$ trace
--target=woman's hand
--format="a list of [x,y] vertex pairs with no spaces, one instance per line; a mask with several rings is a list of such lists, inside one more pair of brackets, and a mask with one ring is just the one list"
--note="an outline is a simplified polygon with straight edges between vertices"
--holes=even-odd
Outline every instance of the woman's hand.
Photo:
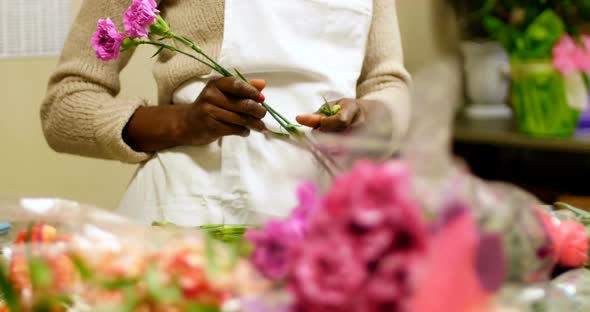
[[326,115],[320,111],[312,114],[305,114],[297,116],[297,122],[303,125],[325,132],[338,132],[356,129],[362,127],[366,124],[368,116],[368,109],[373,106],[378,105],[371,101],[355,99],[342,99],[328,104],[332,111],[337,111],[337,113],[331,116]]
[[123,131],[123,137],[126,143],[136,151],[151,152],[182,145],[203,145],[211,143],[224,136],[235,135],[248,136],[251,129],[258,131],[263,131],[265,126],[261,119],[265,116],[266,110],[258,103],[263,101],[264,97],[261,92],[264,88],[266,83],[262,80],[253,80],[248,83],[233,77],[228,77],[210,80],[195,102],[190,105],[171,105],[139,108],[132,117]]
[[266,128],[261,119],[265,116],[266,110],[260,104],[264,99],[260,91],[265,87],[265,81],[257,80],[247,83],[235,77],[228,77],[209,81],[193,105],[187,106],[180,127],[182,141],[186,144],[201,145],[211,143],[224,136],[235,135],[247,137],[252,129],[256,131],[262,131]]

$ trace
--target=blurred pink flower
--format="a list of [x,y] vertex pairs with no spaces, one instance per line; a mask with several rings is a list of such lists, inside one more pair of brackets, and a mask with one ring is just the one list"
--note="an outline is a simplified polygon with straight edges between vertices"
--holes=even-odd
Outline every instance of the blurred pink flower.
[[424,263],[425,252],[410,252],[406,253],[393,253],[378,261],[376,267],[370,276],[362,294],[366,297],[365,301],[369,303],[372,311],[412,311],[407,309],[410,302],[406,299],[411,297],[417,289],[417,277],[420,272],[420,268]]
[[289,220],[295,232],[302,237],[305,235],[308,225],[308,220],[313,213],[321,206],[321,198],[319,197],[317,187],[312,182],[307,182],[299,185],[297,192],[299,203],[298,207],[293,212]]
[[289,260],[295,246],[299,244],[305,236],[307,230],[308,218],[315,210],[319,208],[321,202],[318,196],[316,186],[312,183],[303,183],[297,190],[299,201],[299,206],[294,210],[292,215],[289,219],[282,221],[274,221],[269,223],[261,230],[249,230],[246,234],[246,238],[254,244],[254,249],[252,260],[256,268],[264,275],[268,278],[274,280],[281,280],[287,277],[289,266]]
[[590,73],[590,36],[585,35],[580,37],[580,43],[577,43],[571,36],[563,36],[561,40],[556,44],[553,50],[553,66],[561,72],[565,76],[575,73],[579,71],[583,72]]
[[[421,258],[427,253],[427,228],[419,206],[412,198],[410,186],[410,175],[406,166],[402,162],[392,161],[380,164],[366,161],[362,161],[357,163],[351,171],[337,178],[324,199],[321,208],[310,216],[308,234],[299,246],[292,269],[293,273],[291,285],[295,291],[298,302],[303,303],[302,311],[389,311],[407,306],[409,295],[414,291],[417,269]],[[355,273],[351,276],[340,274],[340,267]]]
[[587,73],[590,73],[590,36],[584,34],[581,38],[581,45],[579,46],[575,55],[575,60],[580,70]]
[[348,311],[347,308],[359,298],[358,294],[362,289],[367,277],[366,265],[359,258],[347,240],[347,237],[338,233],[332,233],[332,235],[319,237],[310,240],[306,240],[304,244],[300,245],[295,254],[290,282],[290,286],[294,292],[299,308],[303,311],[315,312],[320,311]]
[[485,311],[489,307],[491,294],[483,291],[476,267],[478,247],[480,236],[477,222],[471,213],[466,212],[456,217],[438,231],[430,241],[429,255],[420,275],[420,283],[410,305],[412,312],[460,312]]
[[147,37],[149,33],[149,27],[156,21],[156,17],[160,12],[157,8],[157,3],[153,0],[134,0],[132,4],[125,13],[123,21],[125,30],[131,39]]
[[561,249],[559,255],[559,265],[566,268],[575,268],[585,266],[589,260],[588,253],[588,249],[589,240],[586,228],[580,223],[576,221],[569,220],[561,223],[559,227],[561,234],[562,241],[561,244]]
[[310,235],[324,236],[328,230],[333,231],[337,230],[345,232],[352,244],[364,261],[372,261],[391,252],[391,249],[406,249],[410,250],[424,246],[425,236],[425,226],[420,214],[420,210],[417,204],[410,196],[410,180],[408,170],[401,162],[393,161],[382,164],[362,161],[355,165],[351,171],[339,177],[335,182],[325,198],[322,208],[310,220]]
[[567,76],[579,70],[580,59],[576,59],[580,57],[579,52],[580,47],[576,43],[572,37],[568,36],[563,36],[559,42],[554,46],[553,51],[553,66],[560,71],[562,75]]
[[551,257],[553,265],[557,264],[562,247],[562,233],[559,225],[560,221],[543,210],[539,207],[535,207],[537,213],[541,219],[546,232],[549,237],[551,243],[548,247],[546,251]]
[[96,52],[96,57],[101,60],[106,61],[117,59],[119,56],[122,43],[126,36],[125,34],[119,33],[115,25],[110,18],[105,19],[100,19],[97,24],[97,28],[91,39],[93,47]]
[[265,225],[264,229],[258,230],[250,230],[245,234],[246,239],[253,243],[254,249],[252,256],[252,262],[258,271],[266,277],[272,280],[281,280],[287,277],[289,270],[290,262],[294,246],[298,244],[301,240],[299,234],[295,232],[291,224],[286,221],[273,221]]

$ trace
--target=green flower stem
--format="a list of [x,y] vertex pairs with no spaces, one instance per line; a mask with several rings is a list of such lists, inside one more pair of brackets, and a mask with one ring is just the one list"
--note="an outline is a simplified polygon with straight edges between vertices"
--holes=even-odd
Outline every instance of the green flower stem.
[[171,35],[174,39],[178,40],[189,47],[190,48],[197,53],[201,55],[211,62],[217,69],[217,71],[221,74],[226,77],[230,77],[233,76],[231,73],[206,54],[202,49],[193,42],[185,37],[176,35],[172,33]]
[[[219,73],[226,77],[233,77],[234,75],[218,63],[193,42],[185,37],[176,35],[172,33],[170,36],[184,44],[200,55],[201,55],[211,62],[214,66],[210,66]],[[291,134],[300,132],[296,126],[266,103],[261,103],[263,106],[280,125]],[[239,77],[243,80],[247,82],[246,78],[237,71]]]
[[[279,113],[271,106],[265,102],[260,103],[279,124],[284,129],[300,143],[308,149],[319,163],[333,177],[334,173],[330,166],[326,163],[325,159],[327,159],[334,165],[338,167],[335,161],[328,156],[323,154],[320,149],[311,142],[302,131],[298,129],[298,125],[292,123],[285,117]],[[206,66],[226,77],[231,77],[235,76],[209,56],[198,46],[193,42],[185,37],[176,35],[170,32],[168,37],[179,41],[184,44],[195,52],[208,60],[211,64],[191,54],[178,49],[175,47],[161,43],[149,41],[140,41],[139,44],[149,44],[172,50],[193,58]],[[238,77],[247,82],[247,80],[240,72],[236,70]]]
[[140,40],[136,42],[138,43],[136,44],[145,44],[157,46],[161,48],[169,49],[170,50],[187,56],[195,60],[214,70],[217,70],[214,66],[191,54],[183,51],[173,46],[165,44],[160,42],[156,42],[145,40]]

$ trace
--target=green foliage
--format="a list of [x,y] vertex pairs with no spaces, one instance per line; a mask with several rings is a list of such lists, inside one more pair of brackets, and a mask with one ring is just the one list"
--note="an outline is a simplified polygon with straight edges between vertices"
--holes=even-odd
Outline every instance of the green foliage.
[[529,26],[542,14],[548,10],[552,10],[562,21],[568,33],[575,36],[579,35],[581,26],[590,22],[590,0],[449,0],[455,8],[467,21],[464,26],[467,32],[475,33],[480,35],[480,28],[484,27],[485,33],[495,38],[501,37],[505,37],[506,33],[500,34],[496,33],[498,23],[504,24],[509,30],[524,33]]
[[521,28],[515,25],[509,24],[494,16],[487,16],[484,20],[484,24],[493,39],[498,40],[513,58],[521,61],[550,59],[553,47],[559,40],[566,30],[565,25],[560,17],[552,9],[548,9],[539,15],[525,28]]

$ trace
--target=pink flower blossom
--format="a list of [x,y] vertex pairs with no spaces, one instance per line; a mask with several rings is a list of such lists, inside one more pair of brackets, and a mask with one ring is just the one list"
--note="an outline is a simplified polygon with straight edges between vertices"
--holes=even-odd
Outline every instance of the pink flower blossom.
[[115,25],[110,18],[105,19],[100,19],[97,24],[97,28],[92,37],[92,43],[93,47],[96,52],[96,57],[101,60],[106,61],[117,59],[119,56],[122,43],[126,37],[124,33],[119,33]]
[[560,71],[562,75],[566,76],[579,71],[583,72],[590,73],[590,36],[585,35],[580,38],[581,43],[577,43],[571,36],[564,36],[555,46],[553,50],[553,66]]
[[410,182],[408,170],[401,162],[392,161],[384,164],[378,164],[363,161],[356,164],[352,171],[338,178],[326,196],[322,209],[311,218],[310,231],[311,235],[325,236],[326,231],[344,231],[364,261],[371,261],[388,253],[393,249],[406,249],[420,248],[424,246],[425,238],[421,233],[425,233],[425,226],[420,214],[420,210],[417,204],[410,196]]
[[553,51],[553,66],[560,71],[562,75],[567,76],[579,70],[579,63],[576,57],[579,57],[579,51],[580,47],[576,43],[572,37],[568,36],[563,36],[559,42],[554,46]]
[[[412,252],[408,253],[393,253],[380,260],[369,278],[363,293],[372,308],[372,311],[407,311],[408,300],[416,291],[418,281],[417,277],[420,272],[420,267],[424,264],[425,252]],[[406,310],[401,308],[406,306]]]
[[[297,248],[296,259],[292,266],[293,274],[291,285],[296,291],[297,302],[303,303],[302,311],[373,311],[401,309],[407,305],[409,296],[414,290],[419,259],[427,253],[427,228],[421,215],[420,206],[412,199],[410,187],[410,176],[406,166],[402,162],[393,161],[380,164],[362,161],[356,164],[352,170],[337,179],[327,194],[320,209],[310,216],[308,234]],[[340,267],[355,273],[351,276],[339,274]],[[338,268],[333,272],[329,267]],[[332,293],[327,298],[324,293]],[[304,272],[323,272],[314,274]]]
[[299,205],[293,212],[289,220],[295,232],[302,237],[306,234],[308,226],[308,220],[313,213],[321,206],[321,198],[319,197],[317,188],[314,183],[307,182],[300,185],[297,191],[299,203]]
[[356,255],[355,251],[347,241],[347,237],[336,232],[331,235],[306,241],[297,250],[294,256],[293,270],[290,283],[301,311],[315,312],[320,311],[347,311],[347,307],[358,299],[358,294],[362,289],[367,277],[366,265]]
[[261,230],[250,230],[245,234],[246,239],[254,244],[254,250],[252,256],[252,262],[256,269],[266,277],[272,280],[281,280],[287,277],[289,270],[290,262],[294,247],[301,241],[302,237],[297,233],[289,222],[285,221],[274,221],[269,223]]
[[299,205],[294,211],[291,217],[288,220],[269,222],[261,231],[251,230],[246,233],[246,238],[254,244],[254,250],[252,260],[256,268],[264,275],[268,278],[274,280],[281,280],[287,277],[290,257],[294,249],[304,238],[306,234],[308,225],[308,219],[319,207],[321,202],[318,196],[316,186],[312,183],[304,183],[297,189]]
[[149,33],[150,26],[155,23],[157,16],[160,12],[157,8],[157,3],[153,0],[134,0],[131,6],[127,10],[124,15],[124,19],[123,19],[125,30],[131,39],[147,37]]
[[562,267],[569,268],[575,268],[584,266],[588,261],[588,247],[589,241],[588,234],[585,227],[580,222],[569,220],[561,223],[559,228],[560,228],[562,240],[560,253],[559,256],[559,263]]
[[559,256],[561,252],[562,244],[562,234],[559,225],[560,221],[538,207],[535,208],[542,222],[546,232],[549,238],[550,244],[545,252],[548,253],[552,260],[552,265],[555,265],[559,259]]
[[456,217],[442,228],[429,242],[430,247],[427,261],[420,276],[420,285],[412,299],[410,312],[456,312],[485,311],[489,306],[491,294],[483,290],[476,267],[478,246],[480,239],[478,224],[471,213],[466,212]]

